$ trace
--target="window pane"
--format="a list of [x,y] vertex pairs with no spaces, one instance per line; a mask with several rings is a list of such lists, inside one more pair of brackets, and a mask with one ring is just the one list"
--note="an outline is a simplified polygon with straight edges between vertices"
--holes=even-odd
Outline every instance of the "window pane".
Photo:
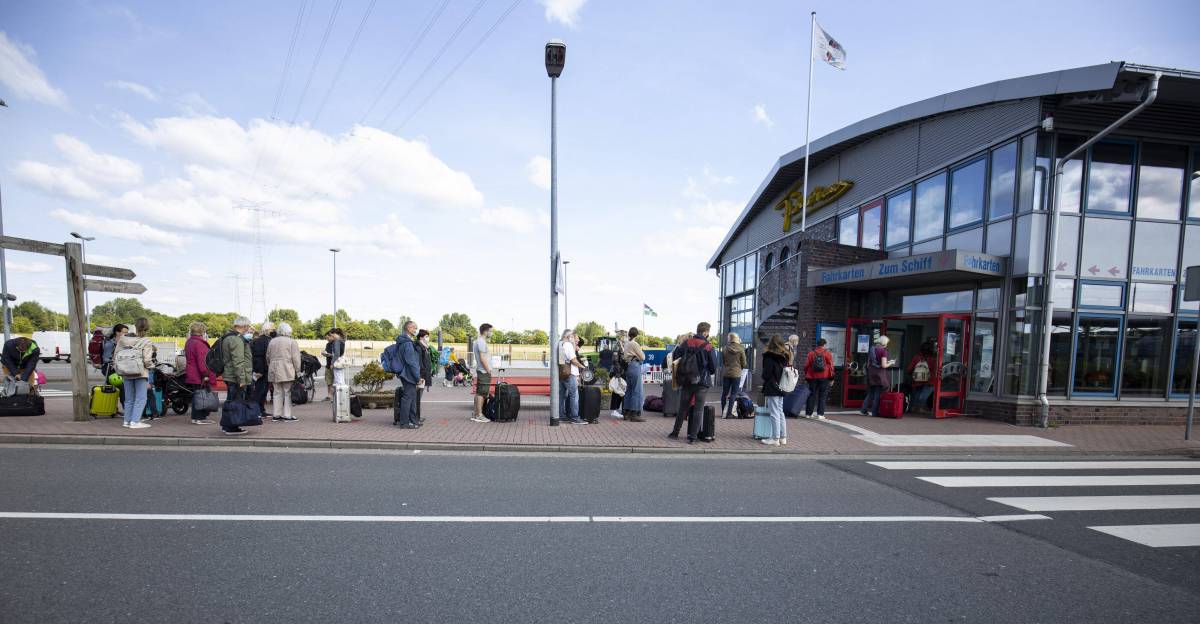
[[1050,344],[1049,371],[1047,381],[1047,388],[1049,394],[1065,394],[1070,372],[1072,327],[1072,313],[1054,313]]
[[996,222],[989,225],[987,230],[986,253],[993,255],[1004,257],[1011,255],[1012,220],[1006,220],[1004,221]]
[[916,255],[930,252],[943,250],[943,238],[935,238],[935,239],[919,244],[912,246],[912,255]]
[[732,284],[733,292],[740,292],[741,288],[741,272],[744,265],[743,261],[740,260],[733,263],[732,268],[733,268],[732,275],[733,273]]
[[1188,213],[1189,218],[1200,218],[1200,174],[1200,150],[1196,150],[1193,154],[1193,172],[1190,178],[1189,204]]
[[1075,281],[1072,279],[1055,279],[1053,296],[1055,309],[1069,309],[1074,307],[1074,293]]
[[1179,220],[1183,196],[1185,169],[1187,162],[1187,149],[1181,146],[1146,143],[1143,147],[1139,169],[1137,201],[1137,215],[1141,218],[1149,218]]
[[1013,275],[1019,275],[1025,273],[1041,274],[1043,270],[1043,251],[1046,246],[1045,241],[1045,228],[1046,214],[1031,214],[1018,217],[1016,233],[1014,241],[1013,264]]
[[1079,307],[1124,308],[1123,296],[1124,286],[1120,284],[1109,284],[1081,283],[1079,297]]
[[1058,243],[1055,267],[1057,274],[1074,276],[1078,273],[1076,262],[1078,249],[1079,227],[1080,218],[1076,216],[1060,216]]
[[972,291],[963,291],[915,295],[906,295],[902,297],[902,313],[968,311],[972,309]]
[[1090,217],[1085,219],[1084,241],[1079,274],[1084,277],[1126,278],[1130,221]]
[[978,292],[978,301],[977,308],[980,310],[994,310],[999,308],[1000,298],[1000,288],[981,288]]
[[1169,368],[1169,354],[1172,335],[1172,323],[1170,318],[1145,319],[1129,318],[1127,321],[1121,387],[1121,396],[1164,396]]
[[1152,284],[1135,282],[1132,286],[1132,294],[1133,300],[1132,311],[1137,312],[1170,314],[1173,306],[1174,292],[1173,284]]
[[733,294],[733,263],[723,265],[722,274],[724,282],[724,294],[727,296]]
[[1033,386],[1037,368],[1034,364],[1036,359],[1035,352],[1040,334],[1040,315],[1037,311],[1015,310],[1010,322],[1005,380],[1005,393],[1009,395],[1034,394]]
[[1129,213],[1129,202],[1132,179],[1132,166],[1134,155],[1134,145],[1125,143],[1112,143],[1102,142],[1092,146],[1092,159],[1089,169],[1087,210]]
[[971,368],[972,376],[970,389],[974,392],[992,392],[994,377],[994,365],[998,344],[996,337],[997,320],[990,318],[977,317],[974,332],[971,358],[972,362]]
[[862,219],[862,248],[880,249],[882,206],[882,199],[863,208],[861,219]]
[[1197,322],[1193,320],[1180,320],[1176,334],[1176,340],[1172,386],[1172,393],[1187,393],[1190,382],[1194,352],[1197,342]]
[[1175,224],[1144,222],[1140,221],[1136,224],[1132,273],[1133,278],[1143,280],[1168,281],[1175,282],[1177,275],[1176,265],[1178,258],[1179,234],[1180,226]]
[[757,269],[757,254],[752,254],[746,258],[744,281],[744,290],[751,290],[756,287]]
[[986,159],[980,159],[952,171],[951,186],[950,229],[952,229],[974,223],[982,220],[985,194],[985,183]]
[[[1079,154],[1065,164],[1060,186],[1059,204],[1062,212],[1079,212],[1081,203],[1083,172],[1083,155]],[[1077,137],[1059,135],[1057,142],[1056,158],[1062,158],[1083,143],[1083,139]],[[1051,175],[1050,168],[1054,165],[1047,160],[1047,175]]]
[[946,249],[957,249],[965,251],[970,251],[983,252],[983,227],[978,227],[972,229],[954,234],[947,238]]
[[763,267],[764,273],[768,271],[772,268],[773,260],[774,258],[773,253],[768,253],[766,256]]
[[916,190],[916,201],[914,235],[914,240],[918,241],[941,235],[944,231],[945,211],[945,195],[946,175],[944,173],[918,183]]
[[1045,183],[1050,168],[1049,139],[1046,135],[1029,135],[1022,138],[1020,144],[1020,188],[1019,211],[1023,213],[1035,210],[1043,210]]
[[887,207],[886,246],[892,247],[909,241],[911,217],[911,189],[906,189],[905,191],[887,198]]
[[1119,353],[1121,323],[1120,318],[1080,316],[1076,330],[1077,340],[1075,355],[1074,392],[1112,393],[1115,389],[1116,369]]
[[993,150],[991,156],[989,219],[1004,218],[1012,213],[1015,197],[1016,173],[1018,150],[1018,144],[1013,142]]
[[858,212],[856,211],[842,216],[839,221],[839,243],[845,245],[858,246]]
[[785,245],[780,252],[779,264],[783,264],[789,257],[789,248]]
[[[1180,281],[1186,284],[1186,268],[1192,266],[1200,265],[1200,226],[1194,225],[1187,225],[1185,233],[1186,240],[1183,250],[1183,255],[1182,264],[1185,269]],[[1180,310],[1200,310],[1200,302],[1181,302],[1180,306]]]

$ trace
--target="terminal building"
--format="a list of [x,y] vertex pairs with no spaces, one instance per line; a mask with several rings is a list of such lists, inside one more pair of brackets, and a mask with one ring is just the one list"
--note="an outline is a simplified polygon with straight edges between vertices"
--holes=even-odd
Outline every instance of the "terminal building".
[[[722,338],[737,333],[758,362],[769,335],[799,335],[803,352],[825,337],[837,367],[831,401],[846,408],[860,407],[867,391],[865,372],[868,345],[881,333],[890,337],[889,349],[903,369],[924,343],[936,346],[932,408],[936,417],[968,414],[1022,424],[1036,423],[1045,276],[1052,274],[1053,304],[1048,383],[1051,422],[1176,423],[1184,419],[1193,350],[1197,347],[1198,303],[1183,301],[1184,268],[1200,264],[1200,72],[1114,62],[991,83],[934,97],[870,117],[812,142],[807,216],[801,213],[805,147],[779,157],[708,263],[719,275]],[[1146,100],[1154,74],[1160,73],[1155,101],[1103,139],[1066,162],[1056,189],[1054,168],[1063,157]],[[1059,193],[1057,263],[1049,267],[1049,212],[1053,193]]]

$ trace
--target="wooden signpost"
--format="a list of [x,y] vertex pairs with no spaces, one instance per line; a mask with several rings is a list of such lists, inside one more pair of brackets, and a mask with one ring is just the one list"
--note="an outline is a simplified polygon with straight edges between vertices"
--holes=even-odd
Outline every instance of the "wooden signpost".
[[137,275],[129,269],[83,263],[81,243],[70,243],[58,244],[3,235],[0,239],[0,248],[65,257],[68,304],[68,323],[73,357],[70,358],[72,385],[73,415],[75,421],[86,421],[90,419],[87,346],[88,341],[84,297],[84,290],[128,294],[142,294],[148,289],[142,284],[128,281],[118,282],[84,278],[90,276],[121,280],[131,280]]

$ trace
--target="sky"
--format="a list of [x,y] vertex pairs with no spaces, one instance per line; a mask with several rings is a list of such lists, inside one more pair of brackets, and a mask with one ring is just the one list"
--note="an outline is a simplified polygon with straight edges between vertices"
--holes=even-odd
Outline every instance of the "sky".
[[[847,68],[814,67],[812,139],[870,116],[921,99],[995,80],[1119,60],[1200,70],[1200,4],[1193,2],[879,2],[548,0],[333,0],[183,3],[70,0],[36,3],[0,0],[0,150],[5,234],[55,242],[69,241],[72,230],[97,239],[86,247],[89,262],[132,268],[148,289],[142,303],[158,312],[239,311],[259,321],[271,307],[294,308],[305,320],[333,309],[332,248],[337,248],[337,304],[357,319],[412,317],[426,327],[453,310],[504,329],[549,328],[549,89],[541,48],[553,37],[568,43],[566,67],[558,83],[559,244],[567,266],[567,321],[642,326],[644,304],[657,312],[644,329],[669,336],[718,317],[717,280],[705,263],[779,156],[804,144],[810,12],[847,50]],[[65,311],[63,262],[54,257],[8,252],[9,292]],[[261,289],[254,287],[256,240],[263,252]],[[90,293],[92,307],[112,296]]]

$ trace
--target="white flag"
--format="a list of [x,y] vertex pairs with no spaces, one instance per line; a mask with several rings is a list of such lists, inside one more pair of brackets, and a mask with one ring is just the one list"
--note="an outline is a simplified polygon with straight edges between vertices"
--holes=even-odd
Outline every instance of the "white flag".
[[813,54],[815,59],[824,61],[838,69],[845,69],[846,52],[840,43],[830,36],[817,24],[815,33]]
[[555,284],[554,289],[557,294],[565,294],[565,288],[564,269],[560,254],[555,259]]

